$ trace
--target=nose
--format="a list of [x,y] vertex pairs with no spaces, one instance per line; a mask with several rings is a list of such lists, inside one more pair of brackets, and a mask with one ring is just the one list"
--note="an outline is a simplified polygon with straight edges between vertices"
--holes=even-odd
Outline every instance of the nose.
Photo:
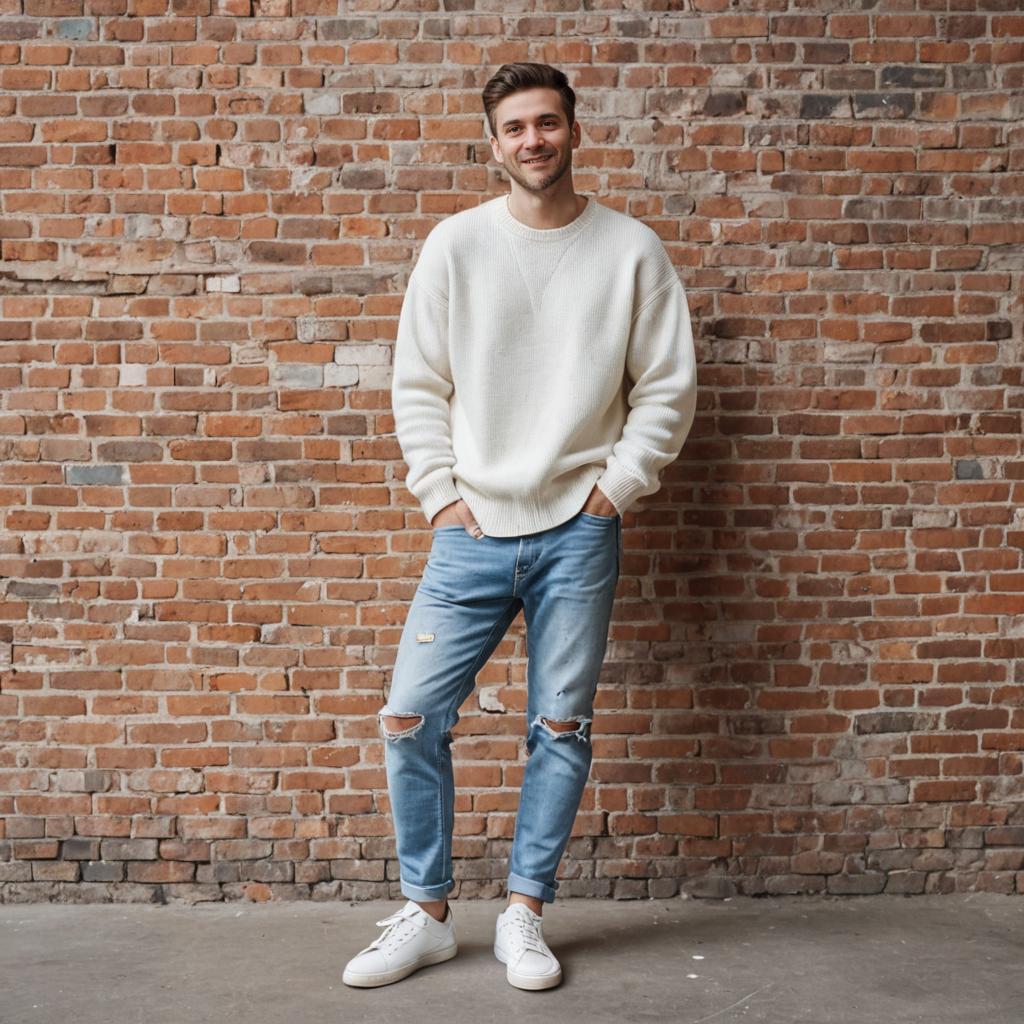
[[528,127],[524,144],[524,148],[530,151],[540,148],[541,134],[534,129]]

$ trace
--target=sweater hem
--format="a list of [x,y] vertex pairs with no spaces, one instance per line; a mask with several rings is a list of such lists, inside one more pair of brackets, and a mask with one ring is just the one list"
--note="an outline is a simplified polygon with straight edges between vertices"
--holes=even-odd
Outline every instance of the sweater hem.
[[559,496],[554,498],[546,491],[541,502],[527,495],[497,499],[487,497],[473,490],[465,481],[456,479],[456,487],[470,508],[484,534],[493,537],[517,537],[541,532],[561,525],[580,512],[595,483],[604,470],[604,466],[595,466]]

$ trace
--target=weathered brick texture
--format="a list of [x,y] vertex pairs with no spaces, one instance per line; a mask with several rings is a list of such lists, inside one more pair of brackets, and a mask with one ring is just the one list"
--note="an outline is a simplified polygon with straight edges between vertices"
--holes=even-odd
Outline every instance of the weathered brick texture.
[[[0,505],[0,900],[356,899],[399,895],[377,720],[404,617],[430,545],[427,524],[407,491],[389,403],[392,346],[404,287],[421,241],[439,219],[507,189],[486,141],[479,90],[504,60],[538,59],[564,67],[578,91],[584,142],[575,155],[576,188],[645,221],[662,236],[691,298],[700,364],[700,407],[692,435],[661,489],[626,513],[623,569],[595,725],[593,774],[562,871],[563,893],[622,898],[740,893],[1024,891],[1024,589],[1022,283],[1024,276],[1024,17],[1016,0],[915,3],[559,4],[377,3],[328,0],[0,0]],[[521,617],[484,671],[457,729],[457,877],[462,898],[502,893],[524,759],[525,639]]]

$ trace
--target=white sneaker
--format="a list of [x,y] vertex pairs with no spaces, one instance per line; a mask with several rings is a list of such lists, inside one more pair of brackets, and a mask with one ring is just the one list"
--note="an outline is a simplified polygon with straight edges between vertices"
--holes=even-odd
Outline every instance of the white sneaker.
[[507,965],[506,977],[509,983],[521,989],[538,990],[554,987],[562,981],[562,972],[559,962],[545,942],[542,932],[542,917],[534,913],[526,904],[516,902],[508,906],[497,918],[494,952],[498,960]]
[[386,929],[381,936],[351,959],[346,966],[342,979],[345,984],[356,987],[374,987],[393,983],[406,977],[422,967],[452,959],[458,952],[452,911],[449,903],[444,921],[439,922],[410,899],[401,910],[375,923]]

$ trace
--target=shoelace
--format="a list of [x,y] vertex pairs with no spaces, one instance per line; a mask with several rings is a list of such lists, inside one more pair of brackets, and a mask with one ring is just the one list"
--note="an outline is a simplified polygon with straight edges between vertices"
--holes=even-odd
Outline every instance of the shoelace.
[[507,932],[517,954],[521,954],[529,950],[534,950],[546,956],[549,952],[541,933],[541,923],[533,918],[521,913],[515,913],[504,918],[503,927]]
[[382,920],[376,922],[377,927],[385,927],[386,931],[366,949],[380,948],[383,952],[388,952],[404,941],[408,931],[402,926],[406,923],[411,924],[413,928],[420,927],[403,911],[399,911]]

